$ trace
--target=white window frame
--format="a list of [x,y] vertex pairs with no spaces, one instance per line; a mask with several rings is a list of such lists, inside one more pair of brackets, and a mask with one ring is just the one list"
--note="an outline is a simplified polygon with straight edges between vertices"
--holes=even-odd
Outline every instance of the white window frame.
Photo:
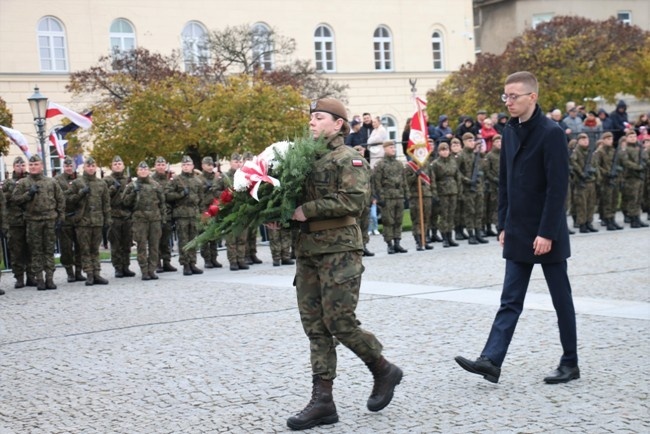
[[374,71],[394,71],[393,58],[393,45],[391,32],[386,26],[380,25],[373,31],[373,53]]
[[183,59],[185,71],[191,72],[196,66],[207,64],[209,54],[206,43],[207,35],[207,30],[203,24],[197,21],[189,21],[183,28],[181,35]]
[[[389,114],[383,114],[380,118],[382,124],[386,129],[388,133],[389,140],[398,141],[397,139],[399,134],[397,121],[395,117]],[[399,140],[401,142],[401,136]]]
[[[261,45],[253,41],[252,50],[253,48],[253,57],[258,60],[255,61],[255,65],[259,67],[263,71],[269,72],[273,70],[275,65],[274,66],[273,46]],[[271,33],[270,27],[263,23],[257,23],[253,25],[253,33],[255,34],[264,32]]]
[[[40,70],[43,72],[69,72],[69,66],[67,44],[67,40],[64,27],[61,21],[51,16],[45,16],[38,21],[37,26],[37,38]],[[58,29],[51,30],[54,23]],[[44,29],[40,28],[47,27]]]
[[[137,47],[136,42],[136,37],[133,24],[123,18],[116,18],[111,24],[109,28],[109,41],[111,52],[116,53],[131,51]],[[113,31],[115,25],[119,25],[120,27],[127,26],[130,31]],[[113,43],[117,41],[117,44]]]
[[314,44],[315,64],[317,72],[336,72],[335,51],[335,43],[332,29],[326,25],[319,25],[314,33]]
[[[621,10],[617,11],[617,19],[623,23],[628,25],[632,25],[632,12],[629,10]],[[623,18],[623,15],[627,15],[627,18]]]
[[[444,43],[443,45],[444,40],[441,31],[435,30],[432,34],[431,41],[432,47],[432,51],[433,71],[444,71],[444,63],[443,58],[444,50],[443,52]],[[440,63],[438,67],[436,67],[436,63]],[[438,59],[436,59],[436,54],[438,55]],[[437,50],[436,45],[438,45]]]
[[532,15],[531,25],[532,29],[534,29],[539,25],[543,23],[551,21],[554,17],[556,13],[550,12],[546,13],[542,13]]

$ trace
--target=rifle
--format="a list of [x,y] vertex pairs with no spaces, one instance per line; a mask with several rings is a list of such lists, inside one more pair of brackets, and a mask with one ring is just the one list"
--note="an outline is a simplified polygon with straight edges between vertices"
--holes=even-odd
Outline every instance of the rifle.
[[639,178],[643,180],[645,178],[646,160],[642,159],[643,155],[644,148],[642,144],[639,144],[638,162],[640,167],[639,174]]
[[477,183],[479,175],[480,151],[478,147],[475,151],[474,150],[475,154],[473,163],[472,174],[470,184],[470,191],[472,192],[476,192],[477,190]]
[[591,164],[595,147],[590,145],[585,161],[579,185],[580,188],[583,188],[587,179],[591,176],[596,173],[595,167],[594,169]]
[[612,164],[608,176],[610,180],[609,182],[610,186],[615,187],[616,183],[615,179],[619,176],[617,175],[622,171],[622,167],[618,165],[619,152],[619,148],[614,148],[614,155],[612,160]]

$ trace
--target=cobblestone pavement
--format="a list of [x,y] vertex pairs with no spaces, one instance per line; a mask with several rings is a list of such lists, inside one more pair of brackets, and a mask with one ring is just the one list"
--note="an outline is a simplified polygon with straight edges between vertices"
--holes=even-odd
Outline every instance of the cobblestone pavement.
[[[287,433],[286,418],[303,408],[310,396],[311,382],[307,342],[300,324],[292,282],[294,266],[272,267],[268,246],[259,246],[264,264],[234,273],[224,268],[186,277],[179,272],[161,274],[161,280],[144,282],[136,278],[114,279],[110,264],[102,264],[111,285],[87,287],[80,283],[68,284],[61,269],[54,275],[59,290],[39,292],[33,288],[13,289],[13,278],[5,273],[1,285],[8,293],[0,298],[0,433]],[[404,369],[405,376],[390,406],[378,413],[370,413],[364,406],[372,386],[370,373],[350,351],[339,346],[339,367],[333,390],[341,422],[310,431],[326,433],[416,433],[521,432],[622,433],[649,432],[650,348],[650,229],[572,235],[573,256],[568,263],[576,303],[582,379],[563,385],[545,385],[541,379],[558,364],[560,349],[555,316],[540,268],[535,267],[526,304],[497,385],[460,369],[452,359],[459,354],[474,358],[480,353],[497,308],[504,263],[494,237],[485,245],[443,249],[438,242],[433,251],[416,252],[411,234],[405,232],[403,242],[410,252],[388,256],[380,236],[372,236],[369,247],[378,254],[367,259],[358,314],[364,326],[376,334],[385,346],[384,355]]]

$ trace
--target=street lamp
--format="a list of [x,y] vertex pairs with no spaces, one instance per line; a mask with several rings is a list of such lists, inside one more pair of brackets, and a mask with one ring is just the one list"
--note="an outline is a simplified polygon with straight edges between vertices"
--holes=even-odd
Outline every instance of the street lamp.
[[45,129],[46,123],[46,113],[48,105],[48,99],[39,92],[38,86],[35,86],[34,93],[28,100],[33,117],[35,126],[38,136],[39,143],[41,148],[41,156],[43,163],[43,173],[47,176],[47,164],[45,147],[46,143]]

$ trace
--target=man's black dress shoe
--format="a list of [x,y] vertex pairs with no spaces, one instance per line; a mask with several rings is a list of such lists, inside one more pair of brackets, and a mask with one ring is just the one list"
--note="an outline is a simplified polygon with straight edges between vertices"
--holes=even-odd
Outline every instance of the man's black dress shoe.
[[476,361],[472,361],[461,356],[456,356],[455,360],[461,367],[469,372],[481,375],[487,380],[493,383],[497,383],[499,378],[501,369],[497,366],[489,359],[481,355]]
[[544,378],[544,382],[548,384],[552,384],[565,383],[575,379],[580,379],[580,371],[578,367],[571,367],[559,365],[557,369],[552,372],[546,377]]

